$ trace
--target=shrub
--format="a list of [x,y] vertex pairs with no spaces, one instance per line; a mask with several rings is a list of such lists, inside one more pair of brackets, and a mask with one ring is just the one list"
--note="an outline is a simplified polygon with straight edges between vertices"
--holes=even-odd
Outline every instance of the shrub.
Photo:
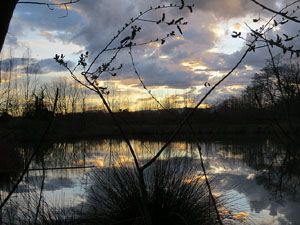
[[[192,166],[192,159],[188,158],[168,158],[170,159],[156,161],[154,165],[146,170],[144,175],[148,194],[148,206],[153,225],[178,225],[217,224],[217,219],[216,214],[213,206],[211,202],[205,182],[196,172],[195,167]],[[144,220],[141,195],[139,189],[138,177],[136,170],[127,165],[123,165],[120,167],[113,167],[102,169],[96,169],[91,172],[90,176],[93,183],[88,192],[87,208],[85,209],[84,222],[90,224],[108,225],[117,224],[122,225],[137,224],[144,225]]]

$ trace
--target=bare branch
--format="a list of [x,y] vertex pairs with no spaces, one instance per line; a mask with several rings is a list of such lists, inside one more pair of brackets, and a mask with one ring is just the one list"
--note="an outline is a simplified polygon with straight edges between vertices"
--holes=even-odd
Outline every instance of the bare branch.
[[65,9],[66,11],[66,15],[60,17],[58,18],[63,18],[68,17],[68,9],[67,4],[64,4]]
[[18,1],[17,5],[18,4],[32,4],[39,5],[54,6],[64,6],[76,3],[80,1],[81,0],[71,0],[66,2],[60,3],[45,3],[41,2],[27,1]]
[[[270,8],[262,4],[255,0],[250,0],[254,3],[260,6],[264,9],[269,11],[278,15],[280,15],[286,18],[287,19],[288,19],[297,23],[300,23],[300,20],[297,19],[297,17],[292,17],[287,15],[287,12],[277,11]],[[288,7],[297,3],[300,2],[300,0],[297,0],[292,3],[287,5],[287,7]]]
[[163,106],[158,99],[150,92],[152,91],[148,89],[144,83],[139,73],[138,72],[134,62],[134,57],[133,59],[132,50],[130,46],[130,50],[129,53],[131,58],[131,62],[136,75],[137,75],[138,78],[140,82],[143,87],[148,93],[154,101],[157,101],[155,102],[163,108],[161,109],[163,109],[169,113],[171,113],[174,117],[174,114]]

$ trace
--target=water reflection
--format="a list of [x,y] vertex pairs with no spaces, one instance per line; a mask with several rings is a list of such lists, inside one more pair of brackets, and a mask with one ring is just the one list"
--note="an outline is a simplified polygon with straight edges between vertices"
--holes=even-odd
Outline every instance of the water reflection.
[[23,169],[24,165],[24,157],[22,153],[23,152],[19,150],[14,146],[10,143],[2,143],[0,140],[0,189],[9,189],[10,187],[13,183],[20,175]]
[[[237,221],[247,220],[259,224],[299,224],[300,200],[299,188],[300,184],[300,158],[296,146],[278,144],[271,140],[251,140],[232,142],[214,142],[201,144],[204,155],[205,166],[210,177],[215,180],[215,195],[222,194],[226,196]],[[42,173],[39,169],[44,161],[46,172],[44,194],[44,201],[49,204],[72,205],[80,204],[86,200],[85,190],[88,186],[89,182],[87,174],[92,167],[107,167],[112,165],[129,164],[133,162],[125,141],[112,139],[72,142],[60,142],[47,145],[32,164],[29,172],[20,187],[17,194],[38,191],[42,181]],[[199,163],[198,151],[194,143],[181,141],[170,144],[161,158],[167,157],[171,155],[193,157]],[[162,147],[163,143],[150,141],[131,140],[133,147],[136,151],[140,161],[146,160],[152,156]],[[3,196],[7,190],[3,187],[18,177],[18,173],[14,172],[7,176],[1,176],[0,183]],[[26,160],[24,149],[14,154],[18,166],[12,166],[20,172]]]

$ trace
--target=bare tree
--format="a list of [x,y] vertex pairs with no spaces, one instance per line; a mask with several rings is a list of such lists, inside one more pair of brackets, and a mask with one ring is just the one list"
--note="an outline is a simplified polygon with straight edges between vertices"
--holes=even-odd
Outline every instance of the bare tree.
[[82,113],[86,112],[86,108],[87,110],[86,106],[87,102],[86,104],[87,97],[89,96],[89,90],[81,87],[79,92],[80,92],[79,96],[80,100],[80,105],[81,111]]
[[22,59],[22,63],[24,66],[21,72],[23,73],[22,80],[23,102],[25,108],[34,101],[34,98],[37,87],[37,74],[39,71],[39,65],[33,62],[32,62],[30,49],[28,48],[25,52]]
[[75,81],[71,82],[69,82],[69,86],[68,91],[69,95],[68,99],[69,97],[71,104],[71,113],[73,113],[77,112],[77,109],[78,101],[80,97],[80,90],[78,86],[79,84]]
[[5,113],[8,113],[10,108],[11,108],[12,104],[12,83],[13,77],[14,63],[12,57],[12,53],[10,50],[10,58],[6,63],[5,61],[4,68],[6,84],[6,98],[5,109]]

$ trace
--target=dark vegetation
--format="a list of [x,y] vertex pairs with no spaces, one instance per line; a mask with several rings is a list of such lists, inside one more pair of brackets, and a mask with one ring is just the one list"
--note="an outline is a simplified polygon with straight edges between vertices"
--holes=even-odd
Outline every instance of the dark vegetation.
[[[198,110],[191,119],[195,127],[194,130],[204,137],[213,135],[217,136],[244,135],[251,135],[253,136],[262,134],[267,135],[273,135],[275,131],[270,123],[269,110],[261,110],[253,108],[249,109],[241,108],[237,109],[226,106],[215,109],[208,109]],[[50,132],[47,138],[49,140],[64,140],[90,138],[120,137],[120,133],[114,126],[107,113],[99,112],[88,112],[84,113],[80,113],[64,115],[56,115]],[[145,137],[162,138],[172,132],[182,114],[173,108],[171,117],[168,112],[160,111],[120,112],[116,114],[127,133],[133,138]],[[14,134],[13,136],[17,142],[29,142],[34,140],[42,131],[46,125],[47,121],[31,118],[10,118],[2,119],[1,132],[5,133],[10,132]],[[185,126],[180,135],[185,138],[189,136],[191,131]],[[296,116],[293,125],[296,134],[299,133],[299,122]],[[286,123],[285,119],[281,117],[277,120],[282,124]],[[248,112],[245,116],[245,109]]]
[[10,184],[12,184],[20,175],[24,167],[24,160],[22,155],[20,151],[17,149],[15,144],[13,143],[0,140],[1,149],[0,150],[1,157],[0,158],[0,189],[5,188],[3,189],[9,190],[10,188]]
[[[153,224],[160,225],[211,224],[218,224],[216,213],[212,204],[210,204],[210,198],[205,181],[200,178],[204,175],[195,173],[197,169],[193,164],[193,160],[188,158],[172,158],[168,157],[164,160],[158,160],[145,174],[145,179],[148,196],[149,211]],[[87,203],[87,212],[84,219],[85,223],[90,224],[108,225],[117,224],[127,225],[134,224],[144,224],[143,206],[142,197],[139,190],[139,185],[138,176],[134,168],[124,165],[120,167],[112,167],[105,169],[100,169],[92,171],[91,178],[93,182],[89,191],[89,195]],[[218,200],[218,206],[221,207],[222,202]]]
[[300,74],[299,59],[284,59],[282,55],[278,55],[277,57],[272,58],[262,70],[255,74],[250,85],[242,92],[240,96],[234,96],[222,102],[221,107],[229,119],[232,115],[240,123],[242,123],[243,117],[245,122],[250,121],[262,124],[268,124],[273,132],[280,133],[288,138],[294,137],[296,141],[299,136],[299,130],[300,120],[299,116],[300,110]]

